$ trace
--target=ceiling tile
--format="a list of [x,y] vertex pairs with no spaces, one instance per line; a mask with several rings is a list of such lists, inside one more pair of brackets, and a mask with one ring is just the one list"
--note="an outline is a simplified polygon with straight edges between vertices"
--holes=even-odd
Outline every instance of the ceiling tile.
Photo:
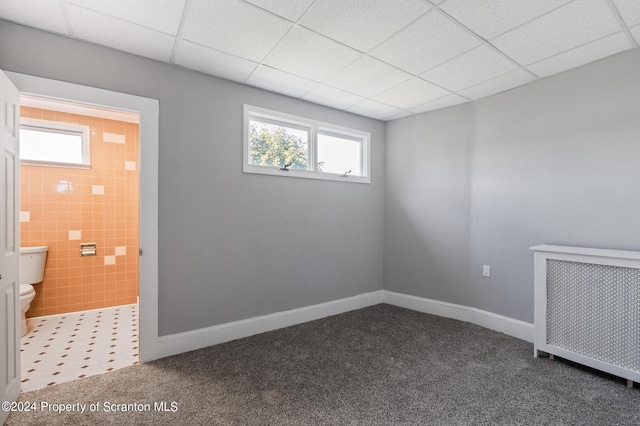
[[302,99],[339,109],[346,109],[354,105],[354,104],[362,102],[364,98],[341,90],[322,85],[303,96]]
[[425,104],[411,109],[412,112],[416,113],[420,113],[448,107],[464,103],[470,101],[463,97],[453,93],[442,98],[429,102]]
[[415,114],[409,111],[402,111],[392,116],[387,117],[385,120],[385,121],[389,121],[407,117]]
[[637,44],[640,44],[640,25],[631,29],[630,31],[633,36],[634,37]]
[[444,96],[450,92],[414,76],[412,79],[402,83],[374,97],[375,100],[403,109],[409,109]]
[[615,5],[624,21],[626,25],[630,27],[640,23],[640,1],[636,0],[613,0]]
[[296,22],[314,1],[315,0],[244,0],[280,16],[292,21]]
[[312,80],[322,82],[335,73],[357,59],[361,54],[354,50],[306,29],[299,27],[294,27],[271,52],[264,60],[264,64]]
[[347,45],[366,52],[377,45],[428,10],[432,7],[420,0],[404,0],[400,2],[396,2],[385,0],[316,0],[300,21],[301,25]]
[[371,51],[371,55],[384,61],[415,74],[419,74],[440,64],[480,44],[481,40],[471,34],[438,12],[434,11],[422,17]]
[[421,77],[438,85],[446,88],[452,91],[458,91],[506,73],[519,67],[488,46],[483,45],[475,49],[457,57],[421,75]]
[[544,77],[586,64],[605,57],[634,47],[625,34],[620,32],[574,49],[530,65],[527,68],[539,77]]
[[81,39],[145,57],[162,61],[169,62],[175,40],[173,36],[144,27],[127,22],[87,9],[68,4],[66,8],[74,35]]
[[475,100],[498,93],[505,91],[530,82],[536,80],[536,78],[524,69],[516,69],[516,70],[484,82],[464,90],[459,91],[458,93],[470,99]]
[[179,40],[173,63],[191,69],[230,80],[239,82],[243,82],[257,66],[257,63],[222,52],[218,51],[183,40]]
[[490,39],[542,15],[570,1],[569,0],[454,0],[448,0],[441,8],[464,25],[485,39]]
[[327,80],[325,84],[338,88],[363,96],[369,97],[411,78],[412,75],[391,66],[368,56],[363,56]]
[[378,119],[383,120],[391,116],[396,115],[404,111],[397,108],[374,101],[370,99],[368,99],[360,103],[351,107],[347,111],[364,116]]
[[192,0],[181,33],[181,37],[187,40],[248,59],[256,61],[261,61],[291,27],[291,23],[239,0]]
[[527,65],[549,57],[619,31],[620,27],[610,8],[604,0],[576,0],[522,26],[495,38],[492,42],[499,49],[522,65]]
[[69,35],[62,8],[57,0],[0,0],[0,19],[11,21],[24,25],[44,30],[61,34]]
[[80,6],[137,24],[163,32],[176,35],[179,27],[186,0],[111,0],[107,1],[101,0],[65,0],[66,2]]
[[318,86],[319,83],[272,68],[260,64],[244,83],[268,90],[294,97],[300,97]]

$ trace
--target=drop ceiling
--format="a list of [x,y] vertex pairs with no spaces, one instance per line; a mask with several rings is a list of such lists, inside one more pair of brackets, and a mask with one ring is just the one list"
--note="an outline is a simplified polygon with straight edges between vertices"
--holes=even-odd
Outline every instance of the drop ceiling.
[[640,42],[640,0],[255,0],[0,0],[0,18],[9,21],[101,45],[376,119],[390,120],[483,98],[638,46]]

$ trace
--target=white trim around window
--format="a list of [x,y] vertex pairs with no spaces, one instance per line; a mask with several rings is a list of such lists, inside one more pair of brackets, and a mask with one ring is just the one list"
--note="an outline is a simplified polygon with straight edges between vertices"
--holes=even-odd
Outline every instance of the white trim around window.
[[[281,176],[327,180],[356,183],[370,183],[371,179],[370,156],[370,133],[293,115],[279,112],[245,104],[243,110],[243,172]],[[297,135],[301,147],[297,157],[304,156],[298,163],[291,166],[279,164],[257,164],[254,157],[250,155],[251,147],[251,124],[256,122],[268,126],[274,126],[289,130]],[[322,161],[325,156],[329,156],[328,162]]]

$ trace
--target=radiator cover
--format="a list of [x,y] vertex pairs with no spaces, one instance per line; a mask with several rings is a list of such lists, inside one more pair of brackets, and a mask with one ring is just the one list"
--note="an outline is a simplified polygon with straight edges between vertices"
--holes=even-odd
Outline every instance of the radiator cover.
[[535,252],[535,335],[534,356],[540,351],[555,355],[635,381],[640,381],[640,253],[627,251],[591,249],[559,246],[537,246],[532,248]]

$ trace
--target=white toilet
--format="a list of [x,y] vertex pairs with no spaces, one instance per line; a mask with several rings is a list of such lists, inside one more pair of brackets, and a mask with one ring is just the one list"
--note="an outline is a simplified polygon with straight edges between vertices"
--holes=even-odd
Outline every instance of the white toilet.
[[30,305],[36,294],[32,285],[43,281],[46,257],[48,249],[48,246],[35,246],[33,247],[20,247],[20,293],[21,315],[21,336],[27,335],[28,329],[26,318],[26,311],[29,309]]

